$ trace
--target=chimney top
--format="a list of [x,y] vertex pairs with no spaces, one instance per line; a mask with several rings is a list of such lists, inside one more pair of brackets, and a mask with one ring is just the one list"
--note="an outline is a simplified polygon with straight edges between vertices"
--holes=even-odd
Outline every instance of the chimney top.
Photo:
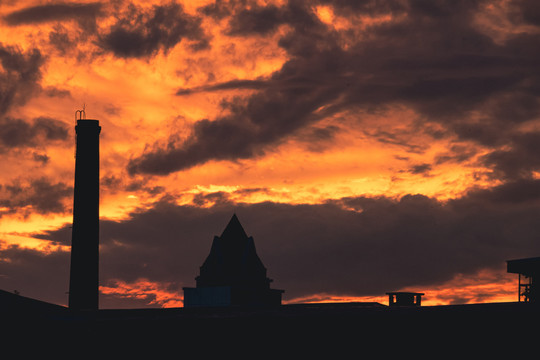
[[99,124],[99,120],[89,119],[81,119],[77,120],[77,125],[80,126],[98,126]]

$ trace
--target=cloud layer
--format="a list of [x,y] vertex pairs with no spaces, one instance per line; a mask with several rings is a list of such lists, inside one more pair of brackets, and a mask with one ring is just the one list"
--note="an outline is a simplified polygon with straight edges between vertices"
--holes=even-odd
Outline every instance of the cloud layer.
[[39,89],[39,82],[41,79],[41,67],[44,63],[44,59],[41,53],[38,49],[32,49],[25,52],[18,47],[10,46],[6,46],[0,43],[0,117],[5,115],[12,106],[23,105],[35,91]]
[[37,118],[30,122],[25,121],[21,119],[15,119],[8,117],[0,118],[0,153],[14,148],[35,147],[46,142],[60,142],[68,140],[68,130],[64,123],[54,119],[43,117]]
[[[383,109],[393,104],[399,104],[415,109],[422,124],[440,124],[443,130],[436,134],[476,143],[494,150],[484,160],[483,165],[493,169],[494,176],[502,177],[527,175],[539,166],[533,159],[534,149],[526,143],[539,135],[534,131],[523,136],[519,126],[539,117],[540,106],[537,86],[540,54],[535,45],[538,41],[538,34],[517,34],[503,43],[496,43],[478,23],[477,16],[485,4],[481,1],[467,2],[439,1],[435,2],[415,1],[359,2],[322,2],[354,18],[385,14],[395,19],[366,27],[362,30],[339,31],[317,18],[310,5],[291,1],[280,7],[272,5],[234,11],[229,21],[229,34],[239,37],[272,32],[282,25],[289,27],[279,40],[279,46],[287,52],[289,60],[267,79],[241,79],[191,90],[179,89],[178,96],[188,96],[194,91],[213,91],[221,89],[253,89],[258,91],[231,105],[226,103],[227,114],[213,119],[202,119],[194,124],[191,135],[183,142],[176,141],[176,134],[172,134],[166,146],[157,144],[129,163],[128,170],[133,174],[140,173],[164,175],[213,160],[233,160],[257,157],[304,128],[312,126],[321,118],[320,109],[325,108],[325,117],[348,109]],[[511,150],[499,151],[499,146],[507,146]],[[507,163],[515,164],[509,170]]]
[[82,4],[75,3],[47,4],[28,7],[11,13],[5,16],[4,20],[11,26],[57,21],[76,19],[88,17],[96,17],[100,12],[102,5],[98,2]]
[[100,46],[104,49],[112,52],[115,56],[124,57],[144,57],[153,55],[160,50],[166,52],[172,48],[184,38],[197,40],[199,48],[205,46],[204,34],[200,26],[200,20],[185,13],[181,5],[173,2],[164,5],[154,6],[147,12],[134,5],[130,5],[125,13],[121,14],[115,24],[105,33],[100,36]]
[[[273,203],[243,204],[230,202],[223,198],[210,207],[182,206],[163,200],[150,209],[132,213],[130,219],[123,221],[102,220],[101,225],[101,285],[108,286],[118,281],[135,284],[140,278],[154,283],[169,284],[169,290],[182,297],[182,286],[194,286],[194,279],[210,249],[212,237],[221,233],[234,212],[238,215],[247,233],[254,237],[258,254],[268,270],[269,277],[274,279],[274,288],[286,289],[285,298],[289,300],[322,294],[349,296],[382,296],[385,292],[408,288],[423,288],[450,281],[457,273],[467,277],[485,269],[504,273],[506,260],[523,257],[539,252],[537,219],[540,214],[540,181],[521,181],[492,189],[471,191],[468,196],[445,203],[420,195],[407,195],[400,199],[356,197],[344,198],[317,205],[293,205]],[[70,229],[66,227],[38,235],[54,244],[69,245]],[[53,254],[56,260],[51,261],[51,273],[65,265],[66,257]],[[30,266],[31,252],[20,250],[20,266]],[[136,304],[126,300],[122,305],[130,307]],[[3,272],[9,274],[15,270],[4,267]],[[7,249],[4,255],[18,249]]]
[[15,214],[27,216],[33,213],[48,215],[54,214],[63,213],[67,210],[66,201],[72,198],[73,192],[73,188],[65,184],[64,182],[52,183],[50,179],[44,178],[30,179],[27,184],[16,181],[10,184],[0,185],[0,206],[2,210],[0,213],[0,218],[5,214]]

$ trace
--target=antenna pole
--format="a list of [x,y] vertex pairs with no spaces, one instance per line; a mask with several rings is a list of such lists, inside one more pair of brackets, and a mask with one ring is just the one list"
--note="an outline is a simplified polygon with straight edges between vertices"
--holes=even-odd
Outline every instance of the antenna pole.
[[[75,115],[75,120],[85,120],[86,119],[85,108],[85,104],[83,104],[83,109],[81,110],[76,110]],[[77,115],[79,115],[79,118],[77,119]]]

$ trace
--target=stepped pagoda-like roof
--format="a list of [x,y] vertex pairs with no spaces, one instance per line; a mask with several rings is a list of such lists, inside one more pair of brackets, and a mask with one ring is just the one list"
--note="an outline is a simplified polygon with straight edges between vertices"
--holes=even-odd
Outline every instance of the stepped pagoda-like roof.
[[266,269],[256,252],[253,237],[247,235],[235,213],[221,235],[214,237],[210,252],[200,269],[200,276],[196,277],[197,283],[197,287],[220,286],[264,287],[268,288],[269,284],[272,280],[266,277]]

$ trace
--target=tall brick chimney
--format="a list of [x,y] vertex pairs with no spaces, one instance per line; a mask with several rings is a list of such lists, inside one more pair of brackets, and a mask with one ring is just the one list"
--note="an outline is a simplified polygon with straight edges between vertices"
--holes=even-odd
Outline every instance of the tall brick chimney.
[[76,310],[98,310],[99,277],[99,136],[101,129],[98,120],[79,119],[75,128],[76,132],[75,177],[74,192],[72,238],[69,295],[69,308]]

